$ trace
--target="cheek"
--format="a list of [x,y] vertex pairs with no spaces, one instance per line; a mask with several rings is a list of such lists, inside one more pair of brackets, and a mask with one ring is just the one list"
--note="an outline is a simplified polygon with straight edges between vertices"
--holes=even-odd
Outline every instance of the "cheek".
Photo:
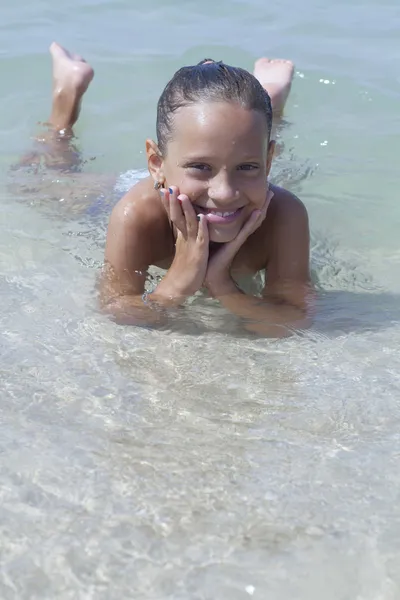
[[243,192],[251,202],[254,205],[261,208],[265,202],[268,190],[268,185],[267,180],[263,178],[262,180],[248,181],[246,186],[243,186],[242,190]]
[[194,201],[205,193],[207,193],[208,187],[207,181],[201,181],[189,176],[183,171],[176,172],[176,180],[171,183],[179,188],[180,193],[187,195],[191,201]]

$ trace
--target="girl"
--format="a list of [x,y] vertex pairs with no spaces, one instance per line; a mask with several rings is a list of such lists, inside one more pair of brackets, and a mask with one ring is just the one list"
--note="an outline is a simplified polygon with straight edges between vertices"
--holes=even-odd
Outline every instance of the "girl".
[[[293,194],[268,182],[275,144],[272,137],[289,92],[293,75],[293,64],[288,61],[257,60],[254,75],[243,69],[206,59],[197,65],[182,68],[173,77],[162,92],[157,109],[157,141],[146,140],[149,176],[135,185],[114,207],[109,222],[101,287],[102,308],[121,323],[147,324],[162,321],[168,308],[178,306],[203,287],[227,309],[242,319],[245,328],[263,335],[281,336],[308,323],[312,295],[309,270],[309,230],[306,208]],[[53,106],[49,124],[67,140],[78,117],[81,99],[93,76],[93,69],[82,59],[53,43],[51,47],[54,73]],[[246,295],[236,282],[243,276],[251,276],[262,269],[266,272],[266,282],[261,297]],[[166,269],[166,274],[150,294],[144,293],[148,268],[152,265]]]

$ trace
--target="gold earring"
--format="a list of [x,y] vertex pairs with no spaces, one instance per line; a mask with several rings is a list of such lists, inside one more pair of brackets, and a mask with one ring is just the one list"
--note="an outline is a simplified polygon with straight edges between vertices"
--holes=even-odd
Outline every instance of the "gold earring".
[[155,181],[154,184],[154,189],[157,190],[161,189],[163,185],[161,182],[157,181]]

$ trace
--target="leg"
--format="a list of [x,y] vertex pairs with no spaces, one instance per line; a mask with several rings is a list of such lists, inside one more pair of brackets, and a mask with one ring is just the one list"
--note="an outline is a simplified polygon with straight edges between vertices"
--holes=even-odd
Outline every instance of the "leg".
[[56,201],[58,207],[64,207],[69,214],[78,214],[87,211],[88,206],[106,194],[108,196],[115,182],[115,177],[103,176],[80,172],[81,164],[81,155],[73,143],[73,126],[78,118],[82,98],[94,76],[94,72],[91,66],[79,56],[69,52],[54,42],[50,47],[53,65],[53,87],[52,108],[49,120],[45,125],[44,134],[36,138],[35,148],[21,159],[18,164],[11,168],[9,183],[9,190],[16,196],[20,196],[34,204],[48,205],[49,201]]
[[[261,58],[256,61],[254,71],[254,75],[263,86],[270,96],[273,113],[273,123],[271,135],[272,139],[276,139],[277,134],[277,130],[281,122],[284,108],[287,99],[290,92],[294,71],[294,66],[292,62],[288,60],[277,59],[273,60],[266,58]],[[281,154],[283,150],[282,143],[278,143],[275,152],[276,156]]]
[[283,113],[284,106],[290,91],[294,72],[294,66],[291,61],[278,59],[273,60],[266,58],[261,58],[256,61],[254,71],[254,75],[263,86],[270,96],[274,117],[274,119],[280,119]]
[[71,132],[73,126],[77,120],[79,115],[81,100],[94,76],[94,72],[91,66],[80,56],[69,52],[56,43],[53,43],[50,47],[50,51],[53,61],[53,101],[52,110],[49,122],[55,131],[62,131]]
[[78,119],[82,97],[87,89],[94,75],[92,67],[78,55],[72,54],[54,42],[50,47],[53,64],[53,90],[52,109],[45,134],[37,138],[37,146],[34,151],[24,156],[20,162],[20,166],[37,165],[43,160],[47,167],[55,167],[66,171],[75,168],[79,165],[79,154],[72,143],[73,135],[72,127]]

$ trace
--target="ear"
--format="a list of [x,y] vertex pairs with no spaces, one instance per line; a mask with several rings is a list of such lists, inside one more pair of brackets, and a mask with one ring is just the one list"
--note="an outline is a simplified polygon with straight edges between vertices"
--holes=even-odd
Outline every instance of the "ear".
[[164,185],[165,179],[163,168],[163,159],[160,151],[157,144],[151,139],[146,139],[146,152],[149,172],[155,183],[159,183]]
[[267,160],[266,168],[267,176],[269,175],[275,150],[276,144],[277,143],[273,140],[272,139],[269,143],[268,147]]

